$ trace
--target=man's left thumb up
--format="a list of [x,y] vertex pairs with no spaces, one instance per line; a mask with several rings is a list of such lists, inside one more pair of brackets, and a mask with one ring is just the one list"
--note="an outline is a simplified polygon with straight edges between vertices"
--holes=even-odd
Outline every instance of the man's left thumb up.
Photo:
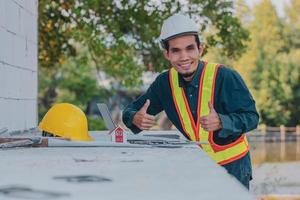
[[213,107],[213,103],[212,105],[211,101],[208,102],[208,108],[209,106],[210,113],[216,113],[215,109]]

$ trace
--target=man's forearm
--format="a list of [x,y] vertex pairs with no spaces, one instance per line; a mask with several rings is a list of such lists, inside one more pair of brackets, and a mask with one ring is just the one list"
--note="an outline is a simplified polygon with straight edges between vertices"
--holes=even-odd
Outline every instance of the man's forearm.
[[236,135],[238,136],[246,132],[248,132],[256,128],[258,124],[259,118],[258,114],[255,112],[245,112],[243,113],[232,113],[227,115],[221,114],[219,114],[222,124],[222,128],[219,132],[218,135],[221,137],[225,138],[231,135]]

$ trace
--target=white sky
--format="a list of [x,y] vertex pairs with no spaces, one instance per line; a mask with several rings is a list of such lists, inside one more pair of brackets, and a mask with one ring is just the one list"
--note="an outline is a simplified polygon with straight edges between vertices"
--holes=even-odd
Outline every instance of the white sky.
[[[289,3],[291,1],[287,0],[271,0],[276,7],[278,12],[278,15],[281,17],[285,16],[284,15],[284,5]],[[252,7],[256,4],[262,0],[246,0],[247,4],[251,7]]]

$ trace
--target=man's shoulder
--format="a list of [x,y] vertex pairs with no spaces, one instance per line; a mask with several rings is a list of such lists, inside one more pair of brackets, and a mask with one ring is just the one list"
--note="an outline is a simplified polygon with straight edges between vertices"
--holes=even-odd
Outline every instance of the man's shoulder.
[[218,71],[218,73],[224,74],[224,75],[228,74],[232,74],[237,73],[236,70],[235,70],[231,67],[230,67],[227,65],[223,64],[219,64]]
[[239,73],[236,70],[229,66],[224,64],[217,64],[219,65],[218,70],[218,74],[216,75],[220,78],[225,78],[236,77],[240,77]]
[[246,86],[242,77],[236,70],[231,67],[227,66],[223,64],[219,64],[219,66],[216,79],[218,80],[219,84],[231,85],[233,89],[234,88],[238,88],[242,85],[245,85],[242,87],[246,87]]
[[158,75],[155,81],[158,82],[165,81],[169,79],[169,69],[167,69],[165,70]]

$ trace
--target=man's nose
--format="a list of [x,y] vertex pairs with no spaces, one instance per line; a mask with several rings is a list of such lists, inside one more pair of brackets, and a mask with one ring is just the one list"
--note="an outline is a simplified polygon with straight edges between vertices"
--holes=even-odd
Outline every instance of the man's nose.
[[188,59],[189,55],[188,57],[188,52],[186,51],[181,51],[180,58],[182,60]]

